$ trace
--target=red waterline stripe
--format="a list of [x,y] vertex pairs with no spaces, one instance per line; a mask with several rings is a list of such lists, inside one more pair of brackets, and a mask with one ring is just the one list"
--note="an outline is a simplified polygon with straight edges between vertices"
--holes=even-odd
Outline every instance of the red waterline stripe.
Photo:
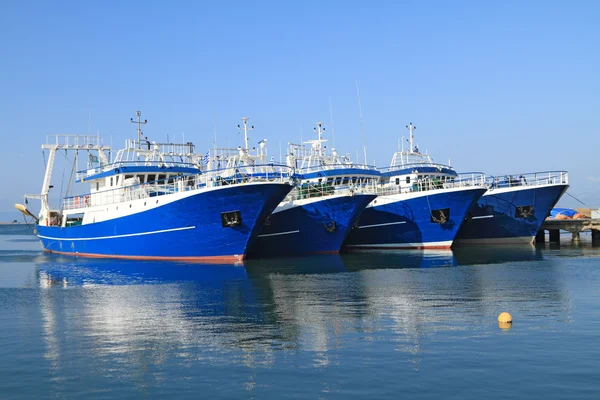
[[150,256],[139,256],[117,255],[106,255],[90,253],[68,252],[55,251],[44,249],[44,252],[48,253],[57,254],[75,257],[94,258],[120,259],[141,260],[168,261],[176,261],[199,262],[221,263],[225,264],[227,263],[240,261],[244,259],[245,255],[210,256],[194,257],[172,257]]

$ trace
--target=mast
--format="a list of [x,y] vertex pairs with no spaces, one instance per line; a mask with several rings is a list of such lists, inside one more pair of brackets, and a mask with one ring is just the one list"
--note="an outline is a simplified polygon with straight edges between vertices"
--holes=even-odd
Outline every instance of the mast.
[[322,122],[316,122],[316,129],[315,129],[318,135],[318,149],[320,152],[321,148],[322,136],[324,129],[324,127],[322,130]]
[[147,120],[141,121],[141,111],[136,111],[137,121],[136,120],[135,122],[133,118],[129,118],[131,123],[135,123],[139,126],[137,128],[138,140],[138,149],[141,149],[141,142],[142,136],[141,125],[147,124]]
[[360,96],[358,84],[358,81],[356,81],[357,95],[358,102],[360,115],[360,122],[362,138],[363,145],[364,159],[364,164],[367,165],[367,160],[366,145],[365,141],[364,130],[363,117],[361,104],[360,100]]
[[407,124],[406,127],[409,131],[409,143],[410,145],[409,152],[413,152],[414,151],[413,142],[414,140],[413,131],[416,130],[416,126],[413,125],[411,121],[408,126]]
[[332,110],[331,97],[329,98],[330,108],[330,116],[332,132],[333,147],[335,150],[336,145],[335,144],[334,124],[333,123],[333,114]]
[[[249,129],[247,125],[248,117],[242,117],[244,133],[244,135],[245,149],[248,150],[249,149],[248,142],[248,130],[254,130],[254,126],[251,126]],[[239,124],[238,127],[239,130],[241,128]]]

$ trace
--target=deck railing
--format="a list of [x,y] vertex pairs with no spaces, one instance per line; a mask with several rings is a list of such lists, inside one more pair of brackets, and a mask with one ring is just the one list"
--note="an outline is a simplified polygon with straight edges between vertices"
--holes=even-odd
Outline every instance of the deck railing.
[[412,185],[408,187],[404,186],[397,186],[389,184],[377,188],[377,194],[381,196],[386,195],[419,192],[443,189],[459,188],[464,187],[473,187],[482,186],[485,181],[485,175],[480,173],[470,173],[472,174],[467,174],[459,179],[444,180],[436,177],[428,177],[414,181]]
[[376,194],[377,188],[375,183],[374,183],[339,185],[333,185],[326,183],[312,183],[308,184],[301,184],[296,186],[287,196],[284,201],[302,200],[312,198],[316,198],[334,195],[351,195],[355,193],[370,194]]
[[100,192],[68,197],[63,199],[63,210],[81,209],[112,204],[116,204],[128,201],[161,196],[186,191],[202,190],[207,188],[256,182],[292,182],[293,169],[284,165],[269,164],[226,169],[222,170],[214,170],[196,174],[189,174],[163,180],[117,188]]
[[440,169],[448,169],[453,170],[453,168],[449,166],[437,163],[431,162],[413,162],[415,163],[398,164],[391,166],[387,167],[377,168],[382,174],[392,172],[399,171],[407,169],[429,168],[434,167]]
[[59,146],[66,148],[81,149],[102,147],[107,150],[111,149],[107,146],[104,146],[102,136],[88,135],[60,134],[46,135],[46,145]]
[[309,173],[316,172],[323,170],[334,170],[338,169],[342,170],[353,169],[358,169],[372,172],[375,175],[379,175],[378,171],[375,167],[367,165],[361,164],[343,164],[332,164],[316,166],[312,166],[303,168],[296,169],[296,174],[300,175]]
[[156,161],[145,161],[142,160],[138,161],[123,161],[104,165],[79,171],[76,174],[76,179],[79,180],[104,172],[120,168],[136,166],[143,166],[147,167],[150,166],[154,167],[165,168],[165,173],[168,173],[168,169],[176,167],[183,168],[194,168],[198,169],[197,164],[182,162]]
[[[568,171],[543,171],[541,172],[526,173],[498,176],[486,175],[482,185],[490,189],[499,188],[503,188],[519,186],[536,186],[554,184],[568,184]],[[468,178],[471,173],[463,173],[458,176],[457,180]]]

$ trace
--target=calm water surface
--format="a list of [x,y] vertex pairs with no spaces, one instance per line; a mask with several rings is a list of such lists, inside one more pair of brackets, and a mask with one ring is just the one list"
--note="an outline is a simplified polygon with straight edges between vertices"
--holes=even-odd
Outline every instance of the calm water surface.
[[[472,399],[491,398],[600,399],[600,251],[585,243],[580,246],[465,249],[439,252],[385,252],[247,262],[243,265],[216,265],[76,259],[41,254],[37,239],[22,226],[0,226],[0,399],[215,398],[449,398]],[[511,330],[500,330],[496,318],[501,311],[510,311],[515,321]]]

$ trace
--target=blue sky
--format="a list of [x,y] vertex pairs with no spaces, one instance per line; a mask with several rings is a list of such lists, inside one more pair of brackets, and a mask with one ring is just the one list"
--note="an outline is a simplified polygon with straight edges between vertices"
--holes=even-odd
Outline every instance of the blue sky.
[[[253,142],[268,137],[270,152],[278,157],[280,144],[312,137],[314,121],[323,121],[331,140],[330,98],[333,110],[336,147],[340,153],[363,154],[356,87],[359,83],[369,163],[387,166],[407,123],[417,124],[417,142],[441,163],[449,160],[458,171],[483,171],[493,174],[562,169],[570,171],[571,194],[592,206],[600,206],[599,131],[600,7],[598,2],[511,1],[495,2],[469,1],[324,1],[280,2],[104,1],[25,2],[4,1],[0,18],[0,116],[4,146],[0,151],[7,186],[0,194],[0,212],[9,213],[24,193],[39,193],[44,173],[40,145],[50,133],[87,133],[91,108],[91,129],[117,148],[136,132],[129,120],[138,108],[149,121],[144,133],[151,139],[184,138],[195,142],[200,151],[212,146],[215,120],[219,144],[242,144],[236,126],[243,115],[257,128],[250,137]],[[563,205],[579,205],[567,196]]]

